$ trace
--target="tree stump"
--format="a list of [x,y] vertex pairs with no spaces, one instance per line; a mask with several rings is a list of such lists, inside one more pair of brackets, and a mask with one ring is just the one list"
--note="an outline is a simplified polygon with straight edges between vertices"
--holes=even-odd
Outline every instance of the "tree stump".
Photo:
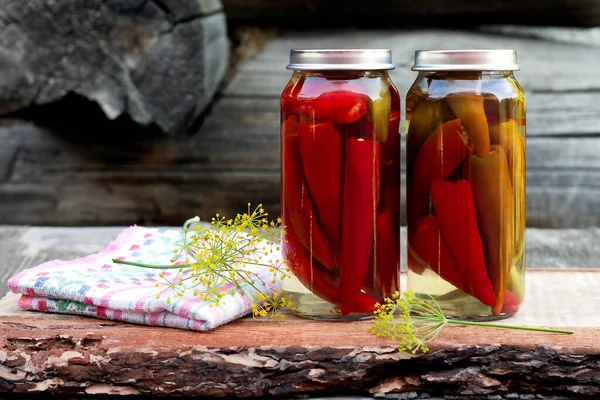
[[[36,105],[43,105],[62,99],[69,94],[75,94],[97,103],[110,120],[125,115],[140,125],[156,124],[163,132],[176,132],[188,128],[208,105],[226,71],[228,56],[228,45],[225,20],[219,0],[27,0],[0,0],[0,76],[0,113],[4,114]],[[64,118],[75,118],[67,112]]]

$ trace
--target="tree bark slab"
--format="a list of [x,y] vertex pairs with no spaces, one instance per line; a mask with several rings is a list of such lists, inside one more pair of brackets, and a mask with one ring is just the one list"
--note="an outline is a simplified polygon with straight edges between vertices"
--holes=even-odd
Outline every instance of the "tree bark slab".
[[[369,321],[345,323],[321,322],[293,318],[281,323],[243,319],[207,333],[198,333],[175,329],[144,327],[94,319],[14,311],[14,296],[5,298],[0,308],[0,391],[16,393],[127,394],[177,395],[212,397],[238,397],[345,394],[379,395],[409,392],[452,395],[500,395],[508,393],[540,393],[577,396],[600,395],[600,315],[588,313],[599,300],[599,291],[586,289],[586,281],[592,288],[600,281],[600,271],[568,271],[531,271],[528,276],[528,297],[520,316],[506,322],[541,326],[561,320],[560,328],[571,328],[576,332],[573,336],[516,331],[503,331],[489,328],[448,326],[430,346],[430,352],[422,356],[398,352],[395,342],[376,338],[368,332]],[[552,316],[542,310],[562,304]],[[557,287],[567,287],[570,291],[556,292]],[[554,295],[556,304],[547,304]]]

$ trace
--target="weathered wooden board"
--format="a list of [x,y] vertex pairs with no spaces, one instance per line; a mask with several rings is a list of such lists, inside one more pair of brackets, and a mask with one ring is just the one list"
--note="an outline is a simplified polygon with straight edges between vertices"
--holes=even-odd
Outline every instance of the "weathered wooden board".
[[[397,30],[375,31],[363,30],[358,34],[354,31],[315,31],[287,34],[269,42],[263,50],[241,68],[239,74],[226,89],[227,94],[264,95],[279,95],[290,74],[285,68],[289,60],[289,50],[293,48],[391,48],[396,69],[390,72],[392,79],[404,95],[416,77],[416,72],[410,71],[415,49],[503,48],[517,49],[518,61],[522,69],[514,73],[527,93],[535,92],[562,91],[572,92],[580,90],[587,91],[600,89],[600,78],[596,73],[600,65],[600,48],[577,44],[559,43],[532,38],[515,37],[498,34],[443,30]],[[533,106],[530,100],[527,105]]]
[[511,0],[494,0],[483,3],[473,2],[449,2],[438,0],[426,0],[417,2],[405,0],[376,0],[366,4],[360,1],[334,0],[283,0],[279,1],[265,0],[254,1],[240,0],[223,0],[230,21],[241,23],[269,23],[306,26],[321,26],[325,22],[331,25],[338,24],[379,27],[389,24],[400,26],[407,24],[442,24],[454,26],[458,24],[477,25],[495,23],[557,25],[597,25],[600,21],[600,4],[593,0],[582,0],[574,1],[554,0],[541,3],[534,0],[517,1]]
[[430,346],[430,354],[414,356],[398,352],[393,341],[377,339],[368,332],[369,322],[338,323],[309,321],[292,318],[282,323],[243,319],[205,334],[173,329],[143,327],[93,319],[15,311],[15,296],[6,297],[0,307],[0,390],[13,392],[91,394],[172,394],[211,397],[283,396],[306,394],[384,394],[394,392],[418,391],[436,394],[481,395],[500,394],[509,392],[599,395],[600,319],[595,306],[600,300],[600,291],[588,289],[600,284],[600,271],[531,271],[527,277],[528,287],[527,300],[519,316],[510,322],[535,326],[569,327],[575,331],[574,336],[513,331],[474,327],[447,327]]
[[397,68],[392,74],[401,92],[405,93],[415,76],[410,70],[414,48],[456,48],[509,47],[518,49],[522,70],[517,74],[528,95],[528,222],[531,226],[560,228],[596,226],[600,224],[600,194],[597,156],[600,150],[600,48],[486,34],[440,30],[400,31],[399,30],[290,33],[270,41],[258,55],[243,64],[207,117],[197,135],[172,138],[150,136],[144,133],[109,132],[92,135],[53,133],[30,125],[0,128],[0,223],[44,225],[123,225],[135,223],[176,225],[195,214],[205,218],[218,212],[230,215],[242,210],[248,202],[265,204],[271,213],[279,213],[280,174],[279,169],[279,94],[291,74],[285,70],[290,47],[392,47]]
[[586,27],[581,27],[577,28],[573,27],[545,26],[502,25],[492,25],[490,26],[480,26],[478,30],[491,33],[498,33],[523,37],[528,37],[554,41],[562,43],[579,44],[594,46],[600,46],[600,26]]
[[[116,238],[123,228],[119,227],[96,227],[76,228],[0,226],[0,252],[3,256],[0,266],[0,299],[8,290],[6,283],[9,278],[21,270],[39,265],[44,262],[56,259],[68,260],[99,252],[110,242]],[[530,228],[526,231],[527,247],[526,259],[528,268],[554,268],[558,269],[579,268],[600,268],[600,229],[577,229],[563,230]],[[406,271],[406,229],[401,229],[401,269]]]
[[[228,100],[217,105],[216,112],[223,113],[223,118],[208,120],[206,135],[174,139],[158,138],[148,140],[105,138],[65,141],[49,132],[29,126],[0,130],[4,150],[12,148],[12,156],[4,172],[6,179],[0,185],[0,221],[9,224],[74,225],[177,224],[196,214],[206,219],[217,212],[230,215],[244,209],[249,201],[256,204],[261,202],[274,214],[279,213],[279,194],[280,186],[278,115],[270,106],[275,100]],[[600,202],[599,171],[600,137],[537,137],[533,133],[527,142],[528,160],[528,224],[534,227],[553,228],[598,226],[600,222]],[[226,119],[224,109],[229,110],[231,117]],[[234,119],[238,124],[225,129]]]

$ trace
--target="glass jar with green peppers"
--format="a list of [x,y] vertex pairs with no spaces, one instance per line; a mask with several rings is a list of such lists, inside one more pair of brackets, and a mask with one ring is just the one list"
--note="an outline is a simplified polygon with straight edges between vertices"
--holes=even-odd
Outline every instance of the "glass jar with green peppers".
[[434,296],[448,316],[476,319],[498,319],[510,316],[517,312],[524,299],[525,240],[525,96],[512,72],[518,69],[515,50],[416,51],[413,70],[420,72],[407,95],[406,103],[407,125],[407,173],[408,287],[417,294]]
[[282,223],[284,227],[282,251],[289,267],[297,279],[284,281],[284,290],[293,295],[295,309],[298,315],[318,319],[358,319],[373,316],[375,304],[399,289],[400,165],[400,96],[386,71],[393,69],[390,50],[291,50],[289,68],[294,72],[281,97]]

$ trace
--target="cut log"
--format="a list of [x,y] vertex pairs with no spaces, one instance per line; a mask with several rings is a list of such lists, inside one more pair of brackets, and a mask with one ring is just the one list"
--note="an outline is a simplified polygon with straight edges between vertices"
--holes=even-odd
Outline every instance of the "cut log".
[[[42,105],[58,101],[71,92],[97,103],[110,120],[125,115],[140,125],[156,124],[165,132],[176,132],[187,129],[208,105],[225,73],[228,59],[228,46],[224,14],[219,0],[121,0],[117,1],[85,0],[65,1],[33,0],[25,2],[18,0],[0,0],[0,31],[4,32],[0,39],[1,58],[0,69],[0,112],[4,114],[34,105]],[[68,120],[75,117],[67,110],[63,110],[62,120]]]
[[326,23],[330,25],[374,26],[381,27],[389,23],[396,25],[409,24],[442,24],[451,26],[478,25],[494,23],[505,24],[546,25],[574,25],[592,26],[600,23],[600,3],[595,0],[552,0],[541,3],[535,0],[494,0],[483,3],[477,2],[448,2],[441,0],[410,1],[406,0],[377,0],[366,3],[355,0],[287,0],[283,1],[261,0],[256,1],[238,0],[223,0],[229,20],[238,23],[262,23],[266,22],[286,25],[317,26]]
[[600,334],[600,317],[597,312],[598,291],[582,290],[584,281],[593,286],[600,284],[600,272],[571,271],[529,272],[527,300],[520,314],[507,322],[519,325],[573,328],[574,336],[473,327],[447,326],[430,345],[430,352],[422,356],[398,352],[396,341],[376,338],[368,332],[370,322],[339,323],[293,319],[281,323],[244,319],[203,334],[174,329],[137,326],[102,320],[15,311],[16,295],[7,296],[0,306],[0,390],[13,393],[135,394],[185,395],[207,397],[238,397],[312,395],[377,395],[418,391],[422,393],[456,395],[498,395],[513,392],[600,396],[599,366],[600,348],[597,339]]

